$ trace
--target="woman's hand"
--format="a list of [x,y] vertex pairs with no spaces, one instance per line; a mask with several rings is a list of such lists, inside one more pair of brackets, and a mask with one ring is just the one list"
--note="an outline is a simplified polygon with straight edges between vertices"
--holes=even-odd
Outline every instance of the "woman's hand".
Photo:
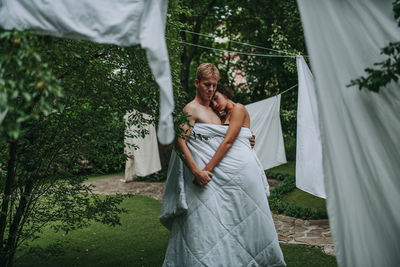
[[251,131],[252,136],[249,140],[250,142],[251,148],[254,148],[255,144],[255,135],[253,131]]
[[209,171],[203,170],[199,171],[197,171],[193,173],[195,177],[195,178],[193,181],[193,183],[198,185],[203,186],[209,183],[211,180],[213,174]]

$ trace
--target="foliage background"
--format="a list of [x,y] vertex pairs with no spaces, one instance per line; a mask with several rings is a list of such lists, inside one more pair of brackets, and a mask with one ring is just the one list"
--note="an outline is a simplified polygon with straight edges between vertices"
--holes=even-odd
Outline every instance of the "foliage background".
[[[295,55],[299,52],[305,54],[306,50],[304,42],[303,31],[297,6],[295,1],[274,1],[259,0],[250,2],[246,1],[216,1],[182,1],[183,12],[180,16],[180,39],[175,41],[182,41],[193,45],[184,44],[181,59],[181,76],[182,90],[187,92],[190,99],[195,96],[194,79],[197,66],[203,62],[212,62],[219,68],[222,77],[221,82],[231,87],[235,94],[233,100],[246,105],[275,95],[297,84],[297,75]],[[297,107],[297,87],[282,95],[281,102],[281,118],[288,160],[295,160],[296,113]],[[262,57],[241,55],[201,48],[196,45],[245,53],[284,55],[288,52],[292,57]],[[239,70],[245,75],[246,83],[238,84],[234,81]],[[243,45],[242,43],[282,51],[279,53],[252,46]]]

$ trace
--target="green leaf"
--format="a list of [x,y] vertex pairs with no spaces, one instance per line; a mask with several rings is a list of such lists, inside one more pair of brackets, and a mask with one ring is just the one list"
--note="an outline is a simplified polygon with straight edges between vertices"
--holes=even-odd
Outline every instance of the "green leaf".
[[22,96],[26,99],[24,100],[27,100],[28,102],[31,101],[32,97],[31,96],[28,92],[22,92]]

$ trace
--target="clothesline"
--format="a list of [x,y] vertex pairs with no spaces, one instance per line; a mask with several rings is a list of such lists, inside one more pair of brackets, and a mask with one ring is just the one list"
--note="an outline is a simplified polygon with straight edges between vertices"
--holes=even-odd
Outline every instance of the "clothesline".
[[[264,47],[247,43],[227,39],[228,42],[232,42],[233,43],[256,48],[267,50],[279,53],[284,53],[284,54],[296,56],[297,54],[279,50]],[[187,30],[182,30],[180,31],[184,32],[201,36],[214,39],[217,38],[225,39],[226,37],[223,38],[218,36],[214,36],[210,34],[203,34]]]
[[184,44],[202,48],[222,52],[234,53],[238,55],[258,56],[261,57],[283,57],[294,58],[297,56],[295,55],[284,55],[266,54],[251,53],[235,51],[223,49],[209,47],[207,46],[199,45],[186,42],[177,40],[171,38],[165,37],[168,39],[172,41]]
[[[279,53],[284,53],[284,54],[296,56],[297,54],[284,51],[270,48],[262,47],[264,46],[255,45],[243,42],[236,41],[229,39],[226,40],[229,42],[230,42],[246,46],[262,49],[271,51]],[[181,29],[180,31],[196,35],[214,39],[217,38],[225,39],[227,37],[222,37],[213,35],[211,34],[204,34],[187,30]],[[304,57],[308,57],[308,55],[303,55]],[[170,24],[173,24],[169,22],[167,22]]]
[[279,93],[276,95],[280,94],[281,95],[295,88],[298,84],[296,84],[291,87],[287,89],[281,93]]

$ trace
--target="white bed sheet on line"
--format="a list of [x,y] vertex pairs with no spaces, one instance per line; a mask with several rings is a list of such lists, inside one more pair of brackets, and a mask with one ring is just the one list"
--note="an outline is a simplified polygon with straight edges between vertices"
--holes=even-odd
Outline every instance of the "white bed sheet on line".
[[326,198],[322,165],[322,153],[321,140],[318,120],[319,116],[315,92],[314,79],[312,74],[302,56],[297,56],[298,86],[297,126],[296,145],[296,187],[317,197]]
[[256,143],[254,148],[259,159],[264,169],[269,169],[279,165],[287,163],[282,132],[280,117],[280,105],[281,95],[271,97],[245,106],[249,113],[250,117],[250,127],[256,136]]
[[319,122],[321,133],[324,172],[327,197],[327,208],[339,266],[400,266],[400,214],[399,210],[400,196],[400,89],[400,83],[392,82],[376,93],[364,89],[359,90],[357,86],[349,87],[350,81],[365,75],[364,69],[387,58],[381,54],[381,49],[391,42],[399,42],[400,30],[394,18],[392,0],[367,0],[363,1],[343,0],[339,1],[297,0],[303,25],[313,73],[316,80],[316,93],[319,112]]

